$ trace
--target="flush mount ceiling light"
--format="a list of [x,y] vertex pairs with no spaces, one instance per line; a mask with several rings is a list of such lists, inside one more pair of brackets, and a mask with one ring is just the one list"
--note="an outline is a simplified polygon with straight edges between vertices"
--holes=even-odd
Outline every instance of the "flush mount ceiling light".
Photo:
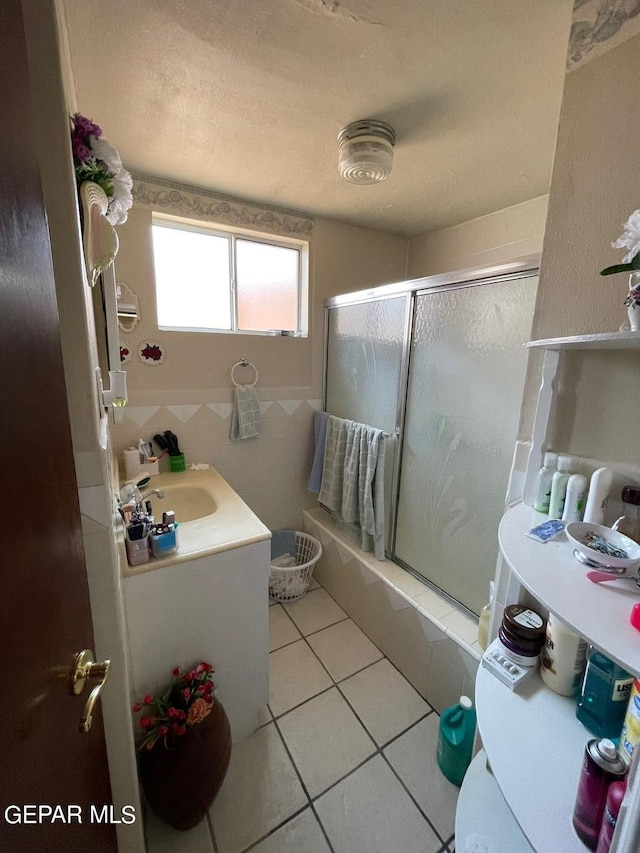
[[341,177],[350,183],[362,185],[377,183],[387,178],[391,170],[396,135],[394,129],[386,122],[373,119],[364,119],[352,122],[341,130],[338,136],[339,154],[338,168]]

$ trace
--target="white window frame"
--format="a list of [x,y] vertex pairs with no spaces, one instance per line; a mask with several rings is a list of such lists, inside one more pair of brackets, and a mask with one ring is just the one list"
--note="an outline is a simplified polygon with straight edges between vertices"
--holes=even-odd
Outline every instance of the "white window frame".
[[[152,216],[152,225],[223,237],[229,239],[229,266],[230,274],[229,289],[231,324],[231,329],[222,328],[164,325],[158,325],[159,330],[204,333],[246,335],[308,337],[309,329],[309,242],[287,237],[267,235],[263,233],[217,223],[208,223],[160,213],[153,211]],[[274,246],[298,250],[297,326],[296,331],[282,330],[247,330],[238,328],[238,310],[236,280],[236,239],[243,239]],[[155,252],[154,254],[154,291],[155,289]]]

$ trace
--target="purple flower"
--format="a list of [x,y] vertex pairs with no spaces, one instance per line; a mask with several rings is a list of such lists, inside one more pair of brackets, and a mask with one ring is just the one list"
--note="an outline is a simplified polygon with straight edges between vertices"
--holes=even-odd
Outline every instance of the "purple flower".
[[79,113],[75,113],[73,117],[74,124],[76,129],[82,131],[86,135],[93,133],[94,125],[92,121],[83,116]]
[[74,138],[72,141],[74,156],[80,161],[84,163],[88,162],[91,159],[92,155],[91,149],[86,146],[80,139]]

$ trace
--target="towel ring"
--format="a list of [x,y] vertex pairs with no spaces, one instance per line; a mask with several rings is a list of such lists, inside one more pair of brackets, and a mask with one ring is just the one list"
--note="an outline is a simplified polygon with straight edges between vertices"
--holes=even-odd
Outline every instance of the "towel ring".
[[234,377],[234,373],[237,367],[251,367],[255,374],[254,382],[250,384],[249,387],[254,387],[257,383],[259,376],[258,371],[254,364],[250,362],[245,358],[243,358],[234,365],[231,370],[231,378],[233,383],[236,387],[240,387],[240,383],[236,382]]

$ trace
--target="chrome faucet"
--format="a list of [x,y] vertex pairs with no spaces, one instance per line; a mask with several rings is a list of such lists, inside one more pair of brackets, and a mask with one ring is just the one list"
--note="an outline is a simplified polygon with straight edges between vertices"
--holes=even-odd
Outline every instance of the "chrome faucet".
[[163,499],[165,496],[164,492],[160,489],[153,489],[148,491],[141,495],[140,502],[144,501],[151,497],[152,495],[156,495],[159,499]]

